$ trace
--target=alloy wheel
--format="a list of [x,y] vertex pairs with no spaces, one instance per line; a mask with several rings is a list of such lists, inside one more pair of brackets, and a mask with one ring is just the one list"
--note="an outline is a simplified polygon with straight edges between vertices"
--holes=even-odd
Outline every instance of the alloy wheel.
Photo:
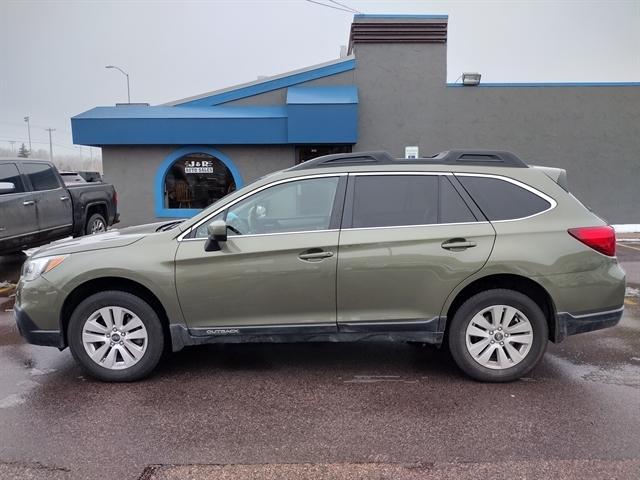
[[139,362],[145,354],[148,344],[148,335],[146,327],[137,315],[125,308],[117,306],[107,306],[95,311],[85,321],[82,333],[82,341],[85,351],[96,364],[111,370],[120,370],[131,367]]
[[523,312],[518,309],[508,305],[494,305],[485,308],[473,316],[466,329],[466,347],[468,352],[476,362],[484,367],[497,370],[503,370],[514,366],[521,362],[526,357],[530,350],[534,339],[532,324]]
[[90,230],[91,234],[99,233],[107,231],[106,230],[106,226],[103,220],[98,218],[99,219],[96,219],[92,222]]

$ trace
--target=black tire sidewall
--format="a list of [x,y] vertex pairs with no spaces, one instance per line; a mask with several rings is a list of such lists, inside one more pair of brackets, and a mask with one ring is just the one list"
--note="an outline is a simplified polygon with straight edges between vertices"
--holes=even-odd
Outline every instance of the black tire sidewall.
[[[479,381],[492,382],[507,382],[515,380],[526,374],[534,368],[545,353],[548,341],[548,326],[546,318],[539,306],[529,297],[520,292],[504,289],[495,289],[479,293],[465,301],[457,311],[449,327],[449,348],[456,363],[466,374]],[[496,370],[485,367],[476,362],[466,348],[466,327],[476,313],[492,305],[508,305],[516,308],[525,314],[532,326],[533,332],[533,343],[530,350],[525,359],[513,367],[503,370]]]
[[[159,317],[150,305],[140,298],[130,293],[119,291],[106,291],[92,295],[79,304],[71,316],[67,331],[68,342],[73,356],[76,360],[88,374],[103,381],[124,382],[138,380],[147,376],[157,365],[163,353],[165,340],[161,323]],[[147,350],[141,360],[129,368],[120,370],[110,370],[95,363],[86,352],[82,340],[82,331],[86,321],[92,313],[99,309],[108,306],[118,306],[126,308],[137,315],[145,326],[148,336]]]
[[105,226],[105,232],[107,228],[107,222],[105,218],[102,214],[98,213],[93,213],[89,218],[86,224],[85,229],[85,235],[90,235],[93,233],[90,231],[92,223],[98,218],[102,221]]

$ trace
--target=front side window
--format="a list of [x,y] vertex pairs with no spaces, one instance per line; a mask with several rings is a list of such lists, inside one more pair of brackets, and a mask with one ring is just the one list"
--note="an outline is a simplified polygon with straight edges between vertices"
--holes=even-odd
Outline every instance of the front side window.
[[39,191],[51,190],[60,188],[60,184],[56,175],[50,165],[43,163],[22,163],[22,169],[29,179],[34,190]]
[[267,188],[231,206],[223,215],[219,214],[214,217],[208,222],[198,227],[195,234],[195,238],[203,238],[207,236],[207,224],[214,220],[224,217],[229,228],[228,235],[251,235],[308,231],[327,230],[330,226],[334,202],[339,181],[339,177],[322,177],[288,182]]
[[0,164],[0,182],[6,182],[14,184],[14,190],[10,192],[6,192],[5,194],[9,194],[18,193],[24,192],[24,186],[21,178],[17,169],[16,165],[12,163],[5,164]]
[[550,208],[550,203],[536,194],[515,184],[498,178],[470,176],[456,176],[485,215],[490,221],[515,219],[527,217],[544,211]]
[[166,174],[164,184],[164,208],[203,209],[236,189],[235,181],[231,172],[222,161],[211,155],[200,153],[194,153],[179,158],[171,167]]
[[438,175],[376,175],[374,176],[355,176],[352,219],[352,228],[363,228],[393,226],[422,225],[436,224],[438,220]]

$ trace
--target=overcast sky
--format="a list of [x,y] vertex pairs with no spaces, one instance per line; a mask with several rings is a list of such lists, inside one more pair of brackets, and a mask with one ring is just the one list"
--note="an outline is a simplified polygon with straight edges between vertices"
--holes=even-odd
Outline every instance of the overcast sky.
[[[126,79],[116,70],[105,70],[104,65],[115,64],[130,72],[132,101],[157,104],[256,79],[260,75],[272,75],[337,58],[341,45],[347,44],[351,14],[315,5],[304,0],[166,1],[27,1],[0,0],[0,146],[9,147],[7,140],[26,140],[25,114],[31,116],[33,142],[49,142],[44,127],[54,127],[54,151],[72,153],[69,117],[96,106],[126,101]],[[449,15],[448,81],[453,82],[462,71],[480,71],[484,82],[577,82],[640,81],[640,0],[580,1],[496,1],[385,1],[339,0],[364,13],[424,13]],[[34,147],[48,147],[48,143],[34,143]]]

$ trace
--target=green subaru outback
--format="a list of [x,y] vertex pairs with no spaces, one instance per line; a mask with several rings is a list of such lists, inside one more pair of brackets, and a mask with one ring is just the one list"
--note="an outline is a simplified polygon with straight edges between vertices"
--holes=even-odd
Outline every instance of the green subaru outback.
[[548,341],[559,342],[569,335],[615,326],[623,314],[625,275],[615,257],[615,230],[581,204],[568,190],[564,170],[529,166],[508,151],[448,151],[427,159],[395,159],[381,151],[324,156],[263,178],[227,196],[187,221],[131,227],[94,236],[57,242],[37,251],[25,264],[16,294],[15,314],[21,334],[31,343],[69,349],[86,372],[105,381],[132,381],[146,376],[156,367],[164,351],[205,343],[381,341],[447,344],[458,367],[477,380],[499,382],[515,380],[528,372],[542,359]]

